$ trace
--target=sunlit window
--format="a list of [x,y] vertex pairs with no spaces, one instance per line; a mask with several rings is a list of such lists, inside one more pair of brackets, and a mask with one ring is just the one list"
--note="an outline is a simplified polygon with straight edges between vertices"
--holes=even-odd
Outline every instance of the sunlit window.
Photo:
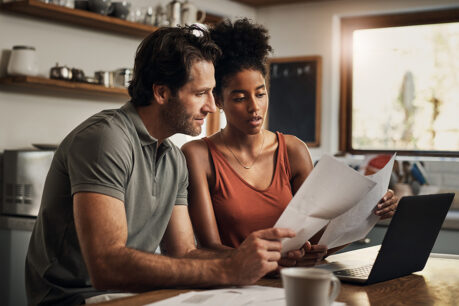
[[[455,155],[459,154],[459,22],[396,26],[361,26],[357,23],[352,24],[352,29],[347,31],[349,55],[342,57],[348,78],[342,88],[348,93],[342,96],[347,107],[342,107],[342,111],[347,111],[346,146],[347,151],[379,151],[438,152]],[[434,18],[439,17],[432,12]],[[387,24],[392,22],[389,17]]]

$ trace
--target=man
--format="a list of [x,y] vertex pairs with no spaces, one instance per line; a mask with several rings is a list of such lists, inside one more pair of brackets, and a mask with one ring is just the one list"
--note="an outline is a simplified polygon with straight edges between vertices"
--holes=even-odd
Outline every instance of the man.
[[[207,114],[216,110],[212,92],[215,85],[213,63],[220,52],[206,32],[194,27],[159,29],[144,40],[137,51],[133,79],[128,89],[132,100],[119,109],[104,111],[91,117],[74,129],[63,141],[56,152],[46,181],[39,215],[33,231],[26,261],[26,285],[29,304],[80,304],[90,297],[110,292],[138,292],[160,287],[185,286],[202,286],[253,283],[267,273],[277,268],[280,257],[280,239],[295,235],[292,231],[285,229],[269,229],[253,233],[237,250],[219,253],[196,249],[187,207],[188,174],[183,153],[166,138],[176,133],[198,135]],[[159,245],[166,256],[153,254]]]

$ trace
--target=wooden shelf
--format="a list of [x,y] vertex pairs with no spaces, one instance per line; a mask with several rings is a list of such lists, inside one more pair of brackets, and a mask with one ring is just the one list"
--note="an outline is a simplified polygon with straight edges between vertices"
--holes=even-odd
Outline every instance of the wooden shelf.
[[[1,4],[0,7],[2,10],[29,15],[46,19],[90,28],[131,36],[140,37],[142,38],[153,32],[159,28],[148,25],[129,21],[113,17],[101,15],[93,12],[82,10],[69,8],[58,5],[46,3],[36,0],[24,0],[22,1],[15,1]],[[207,14],[204,23],[211,24],[219,22],[223,17],[211,14]]]
[[81,96],[81,95],[102,97],[107,98],[113,98],[117,100],[121,98],[125,99],[129,97],[127,89],[123,88],[108,88],[101,85],[67,81],[50,79],[42,77],[22,76],[10,76],[6,77],[0,78],[0,84],[4,86],[19,88],[28,88],[42,90],[50,90],[56,92],[66,93]]
[[99,14],[83,10],[69,8],[53,4],[50,4],[35,0],[25,0],[23,1],[15,1],[1,4],[0,8],[3,10],[44,18],[51,20],[72,24],[85,27],[138,37],[144,37],[157,29],[157,27],[147,25],[133,22],[113,17],[101,15]]

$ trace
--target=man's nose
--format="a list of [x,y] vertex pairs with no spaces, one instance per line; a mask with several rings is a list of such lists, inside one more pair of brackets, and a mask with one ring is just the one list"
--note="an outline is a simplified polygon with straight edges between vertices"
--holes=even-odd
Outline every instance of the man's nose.
[[208,98],[203,108],[203,112],[204,111],[208,113],[213,113],[217,110],[214,97],[212,93],[211,92],[208,96]]

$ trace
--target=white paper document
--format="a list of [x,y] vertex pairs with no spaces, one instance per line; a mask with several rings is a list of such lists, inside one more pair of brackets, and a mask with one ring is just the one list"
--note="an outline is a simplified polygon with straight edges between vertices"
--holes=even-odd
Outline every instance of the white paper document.
[[213,305],[223,306],[252,305],[250,306],[265,305],[271,306],[285,305],[285,294],[283,288],[277,288],[261,286],[247,286],[243,287],[236,287],[232,288],[197,291],[192,291],[161,301],[147,305],[164,306],[174,305],[178,306],[192,305],[215,306]]
[[[292,228],[296,233],[296,237],[282,240],[282,253],[298,249],[317,232],[329,223],[332,225],[326,237],[326,245],[331,248],[329,244],[342,241],[337,239],[342,236],[344,241],[356,236],[360,237],[362,232],[366,235],[380,217],[371,218],[370,205],[372,210],[387,190],[395,154],[385,168],[372,176],[365,176],[359,173],[344,163],[328,155],[324,155],[294,196],[274,226],[279,227]],[[347,236],[346,230],[350,230],[351,234]],[[347,225],[353,221],[354,225]],[[357,212],[358,218],[353,214]],[[366,207],[362,212],[361,207]]]
[[332,220],[327,227],[318,244],[326,245],[329,248],[340,246],[365,238],[366,236],[378,221],[380,217],[374,214],[375,207],[387,191],[396,155],[394,154],[384,167],[376,173],[365,177],[372,180],[377,184],[368,192],[363,199],[359,201],[356,205],[346,212]]
[[[199,305],[204,306],[259,306],[286,306],[285,296],[285,292],[283,288],[277,288],[262,286],[244,286],[224,289],[220,289],[199,291],[192,291],[161,301],[155,303],[147,304],[147,306],[195,306]],[[344,303],[333,302],[332,306],[345,305]]]

